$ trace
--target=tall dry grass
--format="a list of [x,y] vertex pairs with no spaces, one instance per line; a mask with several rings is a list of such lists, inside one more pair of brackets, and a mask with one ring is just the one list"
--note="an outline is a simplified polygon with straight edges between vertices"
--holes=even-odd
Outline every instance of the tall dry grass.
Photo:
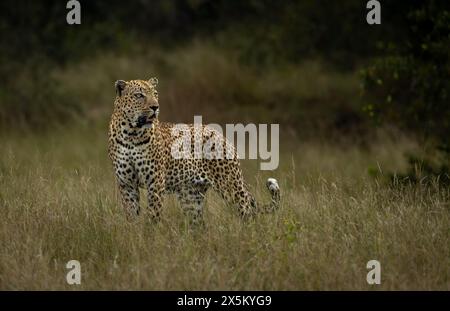
[[[385,140],[367,149],[350,146],[335,146],[313,142],[281,141],[283,150],[280,168],[271,175],[277,177],[284,193],[281,210],[272,215],[264,215],[246,224],[213,193],[208,195],[206,214],[207,229],[190,230],[177,202],[170,196],[165,200],[163,218],[159,225],[152,224],[144,214],[134,223],[128,223],[118,204],[112,171],[106,153],[106,122],[95,125],[68,126],[63,130],[43,135],[3,134],[1,138],[0,171],[0,289],[89,289],[214,290],[219,289],[246,290],[379,289],[449,289],[450,222],[449,209],[450,190],[437,186],[427,187],[408,185],[390,186],[381,180],[368,178],[367,167],[375,165],[381,170],[403,166],[402,152],[416,146],[406,140],[394,141]],[[268,200],[263,180],[270,174],[258,171],[255,161],[244,162],[245,177],[259,200]],[[82,272],[82,285],[67,286],[65,264],[72,259],[80,260]],[[366,283],[366,263],[372,259],[380,260],[382,269],[381,286],[371,286]]]
[[[330,139],[322,140],[319,131],[355,116],[359,88],[355,75],[330,72],[318,61],[308,61],[294,67],[257,69],[244,66],[232,55],[224,55],[211,47],[199,44],[169,53],[150,47],[134,55],[107,54],[51,73],[61,88],[57,91],[85,112],[81,117],[44,132],[16,130],[13,126],[0,132],[0,289],[232,289],[304,290],[317,289],[449,289],[450,222],[449,209],[450,193],[436,181],[430,185],[389,184],[384,177],[390,171],[400,171],[405,168],[404,151],[421,149],[408,138],[384,135],[363,146],[350,140],[331,143],[332,131],[324,131]],[[201,230],[190,229],[177,203],[171,196],[165,200],[163,218],[159,224],[151,224],[144,213],[135,223],[128,223],[118,203],[112,168],[107,157],[106,142],[107,124],[112,108],[115,79],[149,78],[154,75],[159,76],[161,115],[162,120],[192,122],[194,114],[201,114],[206,122],[255,122],[280,123],[281,160],[277,171],[260,172],[257,161],[244,161],[242,166],[247,180],[259,201],[270,200],[263,182],[271,175],[279,180],[283,195],[281,210],[272,215],[264,215],[246,224],[213,193],[208,194],[206,216],[207,229]],[[82,285],[67,286],[65,264],[72,259],[81,261]],[[366,263],[374,258],[381,262],[382,280],[380,287],[366,284]],[[309,132],[309,141],[300,139],[302,132]],[[376,178],[369,177],[368,169],[377,171]]]

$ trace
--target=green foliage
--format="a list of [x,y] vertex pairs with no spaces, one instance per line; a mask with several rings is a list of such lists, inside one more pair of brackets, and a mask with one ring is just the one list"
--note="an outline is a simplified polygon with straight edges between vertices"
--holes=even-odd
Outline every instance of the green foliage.
[[367,96],[365,110],[379,122],[389,121],[425,136],[439,139],[441,143],[448,144],[450,136],[450,107],[449,103],[450,77],[450,11],[445,10],[444,2],[434,1],[423,2],[420,7],[409,12],[408,16],[409,24],[402,41],[395,43],[390,42],[383,44],[388,47],[385,56],[378,58],[363,71],[364,84]]
[[[314,58],[321,57],[340,69],[351,70],[363,59],[372,55],[375,51],[376,38],[382,34],[387,28],[370,27],[365,20],[366,9],[365,3],[359,0],[337,1],[315,0],[317,1],[245,1],[244,14],[231,9],[236,15],[243,15],[241,19],[228,26],[226,34],[221,42],[224,45],[230,45],[241,51],[242,60],[248,63],[258,65],[278,65],[283,62],[294,63],[302,62],[306,58]],[[237,7],[233,1],[227,1],[222,6]]]
[[438,174],[447,174],[450,154],[448,150],[450,143],[450,47],[450,13],[447,1],[427,1],[410,6],[406,14],[407,22],[404,27],[402,39],[396,42],[386,41],[382,43],[384,55],[374,60],[362,73],[366,93],[364,109],[376,123],[390,123],[414,133],[423,140],[433,140],[438,146],[439,152],[444,151],[444,155],[441,163],[433,167],[424,159],[410,159],[411,168],[408,173],[412,180],[417,180],[417,167],[421,168],[421,173]]
[[66,24],[66,2],[53,0],[44,2],[17,0],[14,6],[0,2],[0,31],[3,43],[0,49],[0,55],[9,60],[21,60],[31,55],[42,55],[58,63],[65,63],[84,57],[91,57],[96,50],[109,49],[127,49],[143,41],[153,41],[160,45],[172,47],[188,42],[193,38],[198,38],[215,41],[224,49],[239,49],[242,59],[254,64],[271,63],[281,61],[298,62],[312,56],[325,56],[329,61],[350,67],[363,57],[372,55],[375,37],[385,32],[384,28],[369,27],[365,22],[366,5],[359,0],[351,0],[341,3],[323,0],[313,1],[272,1],[268,0],[234,1],[222,0],[132,1],[125,3],[121,1],[82,1],[82,25],[70,26]]

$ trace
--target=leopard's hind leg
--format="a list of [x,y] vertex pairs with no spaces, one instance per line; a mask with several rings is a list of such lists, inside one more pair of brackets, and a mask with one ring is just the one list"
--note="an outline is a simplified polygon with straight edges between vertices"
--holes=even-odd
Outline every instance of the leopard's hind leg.
[[[258,213],[274,212],[280,206],[280,189],[277,181],[273,178],[269,178],[266,184],[271,196],[271,201],[267,204],[258,203],[248,188],[244,181],[243,175],[238,162],[230,162],[231,169],[229,174],[220,175],[215,179],[213,184],[215,191],[221,195],[227,202],[237,207],[241,218],[246,219],[251,217]],[[224,170],[228,170],[226,166]]]
[[179,201],[184,212],[189,219],[190,223],[194,225],[204,225],[203,212],[205,201],[206,193],[208,189],[209,185],[205,184],[198,183],[194,183],[188,186],[184,186],[177,191],[176,195]]

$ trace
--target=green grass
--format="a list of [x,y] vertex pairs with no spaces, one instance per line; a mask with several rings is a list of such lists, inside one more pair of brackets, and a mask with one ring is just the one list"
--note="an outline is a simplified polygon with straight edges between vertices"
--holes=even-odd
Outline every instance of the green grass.
[[[314,290],[433,289],[450,290],[450,237],[449,190],[435,185],[428,187],[406,185],[390,186],[382,180],[383,171],[404,167],[403,152],[416,146],[406,139],[385,140],[363,149],[350,144],[343,146],[281,139],[282,156],[279,170],[270,173],[258,171],[256,161],[243,162],[246,179],[259,200],[269,200],[263,182],[268,175],[278,178],[284,195],[281,209],[273,215],[264,215],[248,223],[242,223],[236,212],[229,208],[213,193],[208,195],[206,213],[207,229],[190,231],[179,205],[171,196],[165,200],[163,218],[159,224],[152,224],[144,214],[134,223],[127,222],[118,202],[112,169],[106,153],[106,123],[75,124],[44,134],[1,133],[0,171],[0,289],[137,289],[160,290]],[[80,286],[67,286],[65,264],[72,259],[81,261],[82,282]],[[366,262],[374,258],[381,262],[381,286],[369,286],[366,282]],[[373,180],[367,173],[368,167],[376,167],[382,177]]]

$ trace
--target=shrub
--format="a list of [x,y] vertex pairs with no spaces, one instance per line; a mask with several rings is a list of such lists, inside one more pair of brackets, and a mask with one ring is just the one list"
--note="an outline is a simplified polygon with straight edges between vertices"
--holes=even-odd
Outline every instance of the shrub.
[[[450,153],[450,110],[449,99],[450,81],[449,77],[450,69],[450,12],[446,1],[428,1],[413,5],[407,14],[407,23],[404,30],[405,37],[398,42],[382,42],[386,56],[378,58],[371,63],[362,73],[365,91],[365,102],[364,109],[377,124],[389,122],[414,133],[423,141],[428,140],[434,142],[433,152],[446,154],[436,167],[431,167],[428,159],[410,160],[411,164],[415,165],[420,162],[425,172],[442,174],[448,172]],[[410,174],[416,170],[411,169]],[[429,156],[433,156],[430,151]]]

